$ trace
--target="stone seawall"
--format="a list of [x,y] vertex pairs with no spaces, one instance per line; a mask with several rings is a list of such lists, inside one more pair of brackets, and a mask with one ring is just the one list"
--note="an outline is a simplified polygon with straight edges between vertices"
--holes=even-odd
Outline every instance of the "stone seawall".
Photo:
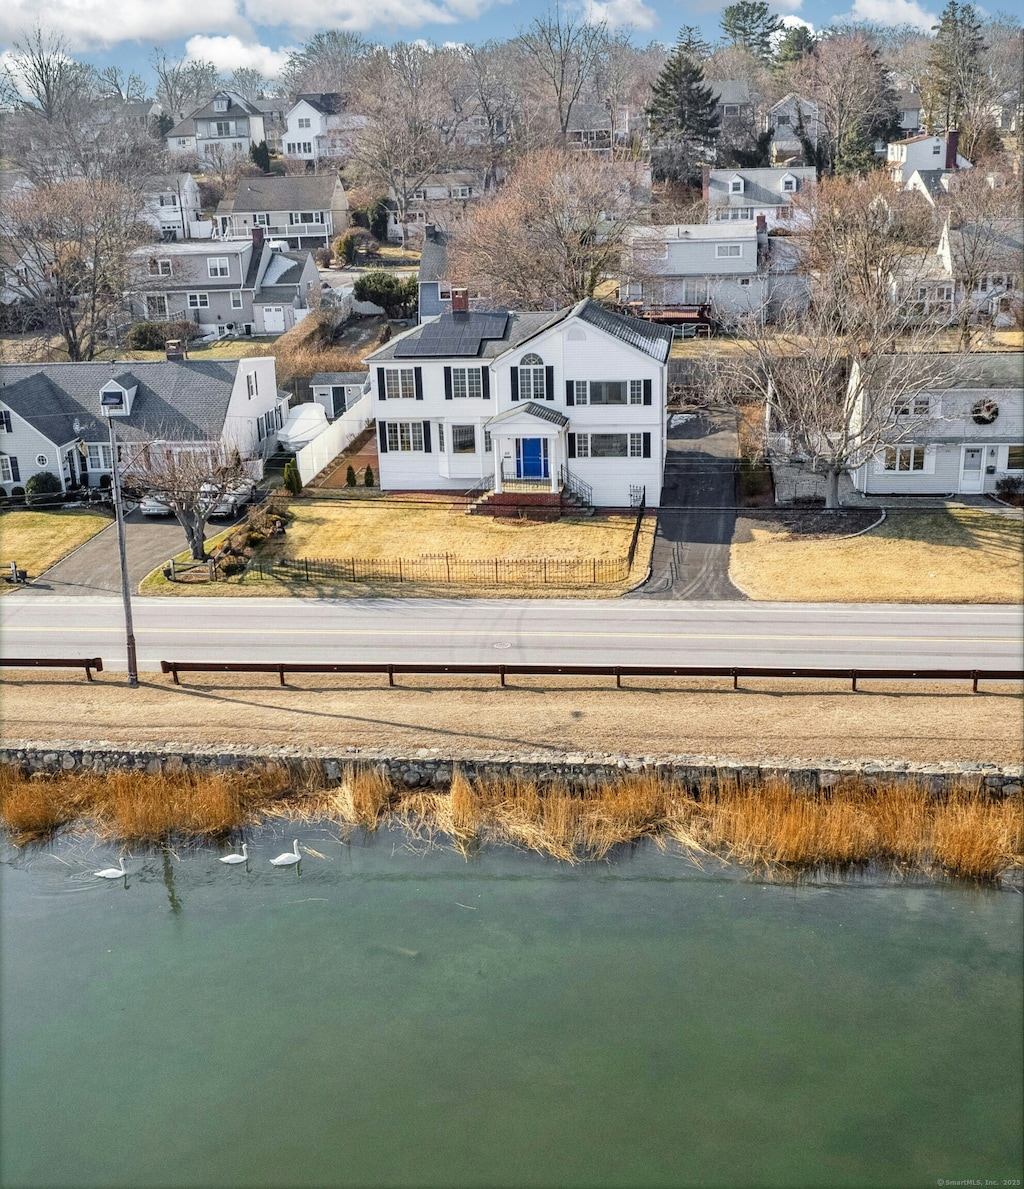
[[773,777],[786,777],[796,786],[810,790],[827,789],[848,777],[925,783],[935,796],[956,785],[981,785],[997,796],[1020,795],[1024,767],[968,762],[931,763],[813,760],[770,758],[756,763],[723,757],[695,755],[633,757],[588,753],[509,753],[491,752],[444,754],[438,749],[423,749],[408,755],[368,749],[276,747],[197,748],[169,745],[128,747],[109,742],[41,743],[11,740],[0,747],[0,763],[31,772],[137,771],[149,774],[233,770],[283,763],[300,771],[316,764],[325,783],[338,783],[347,765],[385,770],[395,782],[408,788],[447,786],[455,766],[470,778],[514,775],[541,783],[560,781],[577,788],[592,787],[630,773],[650,771],[689,787],[739,778],[750,782]]

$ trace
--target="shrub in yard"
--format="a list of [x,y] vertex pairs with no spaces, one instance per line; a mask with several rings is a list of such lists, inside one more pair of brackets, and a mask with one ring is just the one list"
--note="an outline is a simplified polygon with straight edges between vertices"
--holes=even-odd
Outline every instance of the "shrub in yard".
[[150,322],[141,322],[131,327],[126,338],[126,346],[132,350],[162,350],[165,344],[165,327],[161,324]]
[[326,268],[330,266],[332,258],[332,253],[330,248],[324,247],[319,247],[313,253],[315,262],[319,267]]
[[46,504],[59,502],[63,495],[62,486],[57,476],[47,471],[43,471],[31,476],[25,484],[25,495],[29,504]]
[[12,505],[23,505],[25,502],[25,491],[24,487],[19,485],[12,488],[8,503]]
[[296,496],[300,494],[302,489],[302,481],[296,464],[294,459],[290,459],[285,465],[283,473],[283,481],[286,488],[291,494]]
[[1024,476],[1005,476],[997,480],[996,485],[996,492],[1000,497],[1017,496],[1024,494]]
[[346,487],[355,487],[357,484],[357,479],[354,467],[350,464],[347,468],[346,475]]
[[368,465],[366,468],[364,476],[364,486],[368,488],[374,487],[375,483],[375,476],[372,467]]

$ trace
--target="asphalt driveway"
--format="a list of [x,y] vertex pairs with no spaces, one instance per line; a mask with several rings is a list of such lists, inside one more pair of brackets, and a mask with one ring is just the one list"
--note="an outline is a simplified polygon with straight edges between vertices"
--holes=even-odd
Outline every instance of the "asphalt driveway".
[[734,416],[724,415],[674,413],[669,415],[664,485],[653,554],[651,576],[647,583],[628,597],[689,600],[739,600],[745,597],[729,580],[729,554],[736,516],[736,483],[738,440]]
[[[120,593],[120,576],[116,530],[113,522],[78,549],[22,588],[22,593],[40,596],[52,595],[107,596]],[[131,587],[133,591],[149,572],[187,547],[183,530],[174,517],[144,517],[136,509],[126,517],[126,550]],[[219,520],[207,525],[206,535],[211,536],[221,531],[230,521]]]

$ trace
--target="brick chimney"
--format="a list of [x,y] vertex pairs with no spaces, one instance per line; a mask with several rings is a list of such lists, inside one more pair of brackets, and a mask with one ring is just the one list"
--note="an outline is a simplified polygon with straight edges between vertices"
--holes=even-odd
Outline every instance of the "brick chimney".
[[764,214],[758,214],[756,217],[756,232],[759,234],[767,234],[766,217]]
[[264,242],[264,230],[262,227],[254,226],[252,230],[252,242],[254,248],[261,248]]
[[954,171],[957,167],[958,144],[960,134],[959,130],[946,130],[946,152],[945,169]]
[[425,240],[432,240],[435,238],[436,224],[432,223],[426,223],[424,227],[424,234]]
[[453,287],[451,290],[451,308],[452,312],[458,312],[469,313],[469,296],[468,289],[464,287]]
[[710,166],[702,166],[702,197],[704,202],[709,202],[710,172]]

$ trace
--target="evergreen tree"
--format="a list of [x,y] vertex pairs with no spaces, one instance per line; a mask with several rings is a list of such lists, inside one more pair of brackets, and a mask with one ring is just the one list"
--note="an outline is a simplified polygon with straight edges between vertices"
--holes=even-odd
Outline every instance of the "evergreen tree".
[[939,25],[934,26],[935,35],[922,84],[926,125],[931,132],[960,128],[964,115],[984,78],[981,58],[985,48],[980,17],[972,4],[961,4],[954,0],[949,0],[941,16]]
[[651,101],[647,110],[650,119],[652,136],[655,143],[654,166],[660,177],[682,180],[693,174],[700,151],[711,144],[717,137],[721,118],[713,88],[704,85],[702,68],[681,43],[669,58],[654,84]]
[[872,141],[862,130],[858,129],[847,134],[838,145],[835,162],[835,172],[840,175],[865,177],[876,167],[877,161],[874,155]]
[[740,0],[724,9],[721,20],[722,33],[730,43],[746,49],[766,65],[771,60],[773,52],[772,40],[783,28],[781,18],[770,12],[768,3],[763,0]]
[[683,25],[678,32],[676,43],[676,50],[684,50],[694,61],[705,62],[711,53],[711,45],[702,35],[699,27],[690,25]]
[[816,43],[815,37],[806,26],[801,25],[787,28],[779,44],[774,63],[777,68],[800,62],[804,57],[812,51]]
[[258,143],[251,143],[249,151],[250,160],[264,173],[269,173],[270,169],[270,158],[269,149],[266,140],[263,140]]

